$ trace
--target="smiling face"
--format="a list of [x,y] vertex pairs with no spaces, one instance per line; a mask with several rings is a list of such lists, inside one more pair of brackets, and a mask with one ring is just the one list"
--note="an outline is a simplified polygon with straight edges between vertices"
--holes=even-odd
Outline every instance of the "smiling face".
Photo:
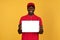
[[31,6],[27,8],[28,12],[29,15],[33,15],[34,14],[35,8],[32,6]]

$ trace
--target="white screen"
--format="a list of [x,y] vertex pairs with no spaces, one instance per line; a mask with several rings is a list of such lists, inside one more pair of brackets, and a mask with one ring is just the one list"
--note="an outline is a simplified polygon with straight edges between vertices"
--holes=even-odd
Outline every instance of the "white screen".
[[39,32],[39,21],[22,21],[22,32]]

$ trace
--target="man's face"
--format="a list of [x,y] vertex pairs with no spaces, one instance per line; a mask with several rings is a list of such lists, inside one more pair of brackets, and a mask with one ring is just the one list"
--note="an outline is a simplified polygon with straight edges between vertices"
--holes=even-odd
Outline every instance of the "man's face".
[[31,6],[27,8],[29,15],[35,14],[34,13],[35,8]]

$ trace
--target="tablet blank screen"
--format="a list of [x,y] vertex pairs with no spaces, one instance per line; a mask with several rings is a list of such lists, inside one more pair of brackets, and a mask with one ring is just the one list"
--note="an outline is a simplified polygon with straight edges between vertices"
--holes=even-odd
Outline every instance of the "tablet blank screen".
[[22,32],[39,32],[39,21],[22,21]]

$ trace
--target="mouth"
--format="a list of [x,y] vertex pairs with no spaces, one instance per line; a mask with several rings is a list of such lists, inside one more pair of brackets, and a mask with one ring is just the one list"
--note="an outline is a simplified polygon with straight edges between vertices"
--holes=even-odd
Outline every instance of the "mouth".
[[33,11],[30,11],[31,14]]

